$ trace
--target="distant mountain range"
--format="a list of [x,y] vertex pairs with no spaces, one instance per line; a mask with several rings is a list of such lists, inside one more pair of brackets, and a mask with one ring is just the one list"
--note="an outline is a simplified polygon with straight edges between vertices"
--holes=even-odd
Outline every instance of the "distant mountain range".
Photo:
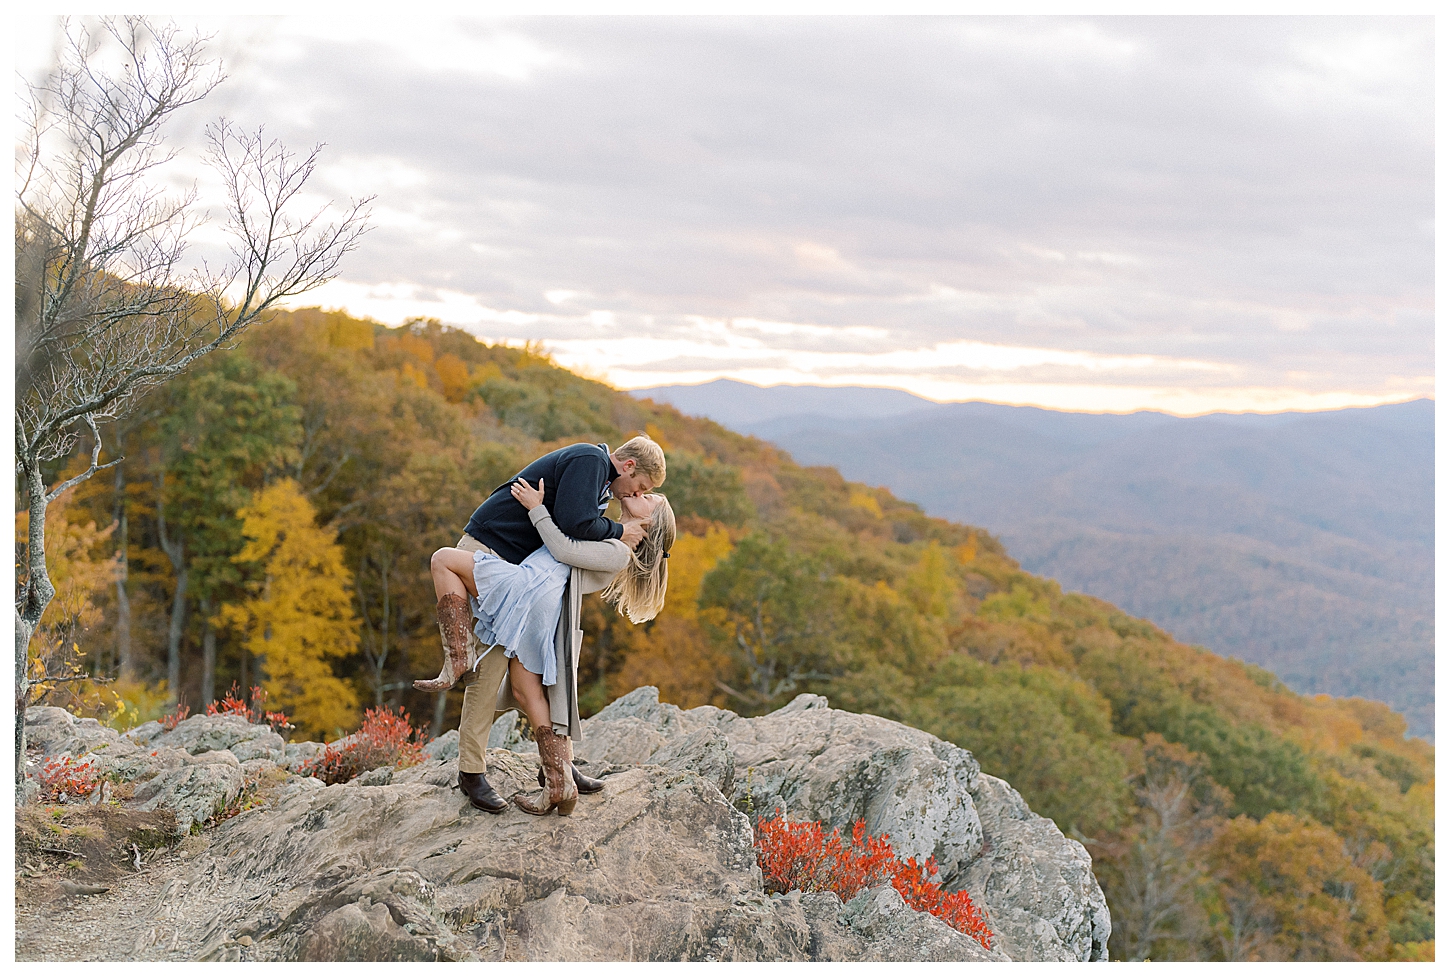
[[1326,412],[1179,417],[1147,411],[1124,415],[1077,413],[979,403],[938,404],[901,391],[874,388],[762,387],[722,379],[713,383],[631,391],[780,445],[800,463],[836,466],[847,478],[887,487],[934,515],[981,526],[999,536],[1027,571],[1057,579],[1064,589],[1097,595],[1174,633],[1177,638],[1268,667],[1295,691],[1363,696],[1387,702],[1406,716],[1412,734],[1433,738],[1433,493],[1434,413],[1432,400]]

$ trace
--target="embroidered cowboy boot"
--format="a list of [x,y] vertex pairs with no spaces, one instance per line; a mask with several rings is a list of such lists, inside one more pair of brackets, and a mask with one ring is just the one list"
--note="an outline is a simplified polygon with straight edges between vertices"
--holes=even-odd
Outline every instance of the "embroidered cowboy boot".
[[428,692],[434,692],[451,689],[462,675],[469,670],[468,657],[469,639],[472,633],[472,613],[467,596],[448,593],[437,600],[437,617],[445,655],[442,668],[437,678],[430,680],[416,680],[413,684],[416,689]]
[[578,791],[572,777],[567,774],[567,738],[557,735],[549,725],[535,730],[535,738],[538,745],[545,787],[537,799],[525,798],[521,793],[513,798],[516,805],[526,812],[535,815],[546,815],[556,809],[561,816],[571,815],[577,803]]
[[[569,767],[572,771],[572,776],[579,794],[584,795],[596,793],[604,789],[604,780],[589,777],[580,772],[573,762],[572,738],[565,738],[568,746]],[[541,787],[545,786],[544,772],[541,767],[538,780]]]

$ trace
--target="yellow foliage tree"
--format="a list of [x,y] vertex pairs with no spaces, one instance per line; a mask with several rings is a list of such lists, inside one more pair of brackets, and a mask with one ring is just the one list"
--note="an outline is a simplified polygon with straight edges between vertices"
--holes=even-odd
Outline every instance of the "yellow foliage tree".
[[1209,846],[1209,864],[1217,889],[1210,912],[1228,960],[1350,960],[1383,959],[1389,948],[1388,929],[1381,897],[1382,885],[1353,863],[1342,839],[1327,827],[1286,812],[1273,812],[1258,823],[1243,815],[1227,823]]
[[[29,664],[31,701],[37,701],[56,686],[45,678],[73,678],[81,673],[84,652],[80,645],[83,633],[100,623],[102,614],[95,600],[113,585],[120,568],[114,554],[98,555],[102,545],[109,539],[115,527],[98,529],[93,520],[72,523],[67,512],[75,490],[63,493],[46,510],[45,546],[48,572],[56,593],[44,613],[29,646]],[[16,513],[16,541],[22,545],[28,539],[29,513],[23,509]],[[23,552],[17,553],[17,572],[23,573],[28,562]],[[71,688],[73,710],[80,704],[81,688]]]
[[470,386],[468,366],[460,358],[450,353],[446,353],[438,358],[434,364],[435,371],[439,378],[445,399],[451,403],[458,403],[462,401]]
[[673,617],[685,620],[695,620],[698,613],[697,603],[703,578],[718,562],[729,554],[733,547],[728,533],[722,527],[710,527],[704,536],[680,534],[672,548],[669,560],[669,585],[661,617]]
[[955,576],[950,570],[947,552],[935,541],[931,541],[924,551],[916,566],[905,580],[902,592],[919,613],[936,618],[945,618],[956,602],[958,586]]
[[247,650],[259,659],[270,701],[289,714],[301,733],[334,737],[355,724],[358,699],[351,685],[334,675],[329,662],[356,651],[359,626],[351,605],[351,577],[334,534],[316,526],[314,509],[293,480],[286,479],[261,490],[239,513],[247,542],[234,560],[262,567],[262,581],[251,585],[252,596],[242,603],[223,605],[221,621],[241,633]]
[[614,697],[642,685],[654,685],[660,689],[661,699],[687,708],[704,704],[723,705],[724,696],[715,681],[729,661],[714,648],[699,626],[697,603],[703,578],[733,547],[726,530],[714,526],[703,536],[680,534],[671,550],[669,586],[664,607],[656,620],[645,628],[624,630],[621,635],[625,653],[622,666],[609,677],[609,691]]
[[375,332],[371,321],[353,319],[342,312],[330,312],[326,314],[326,337],[328,345],[334,348],[344,350],[373,349],[375,345]]
[[878,519],[883,518],[883,512],[879,502],[875,495],[867,491],[859,489],[851,489],[848,496],[848,505],[861,510]]

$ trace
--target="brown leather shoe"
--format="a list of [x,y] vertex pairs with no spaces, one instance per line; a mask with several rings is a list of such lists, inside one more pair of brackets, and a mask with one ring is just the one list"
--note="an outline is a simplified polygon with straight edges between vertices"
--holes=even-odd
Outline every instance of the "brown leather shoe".
[[472,633],[472,611],[467,597],[463,595],[447,594],[437,600],[437,616],[445,654],[443,666],[437,678],[430,680],[416,680],[413,684],[416,690],[434,692],[451,689],[469,669],[468,658],[469,638]]
[[571,815],[578,800],[578,791],[572,777],[566,775],[564,767],[568,764],[567,739],[555,733],[549,725],[535,730],[535,737],[538,747],[546,786],[537,799],[526,798],[521,794],[513,796],[514,803],[527,813],[535,815],[546,815],[556,809],[561,816]]
[[508,807],[508,803],[488,782],[484,773],[469,773],[460,771],[455,789],[460,789],[467,795],[471,804],[475,807],[492,814],[499,814]]
[[[605,785],[603,780],[589,777],[581,773],[577,767],[572,764],[570,765],[573,775],[573,779],[579,794],[584,795],[596,793],[603,790]],[[541,787],[545,786],[545,778],[542,767],[537,778]]]

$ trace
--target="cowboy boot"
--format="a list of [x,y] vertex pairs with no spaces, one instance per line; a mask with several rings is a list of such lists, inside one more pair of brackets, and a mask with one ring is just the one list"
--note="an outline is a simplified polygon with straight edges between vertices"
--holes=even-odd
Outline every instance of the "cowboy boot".
[[546,784],[545,788],[537,800],[524,798],[522,794],[514,796],[513,800],[524,812],[536,815],[545,815],[556,809],[561,816],[571,815],[577,802],[578,792],[572,778],[566,775],[567,755],[567,739],[556,734],[550,725],[534,730]]
[[473,806],[492,814],[498,814],[508,807],[508,803],[488,782],[484,773],[469,773],[460,771],[457,784],[452,788],[464,791]]
[[[566,738],[568,749],[569,766],[572,771],[573,780],[580,795],[592,794],[603,790],[605,785],[603,780],[589,777],[581,773],[573,762],[572,738]],[[545,786],[544,774],[541,767],[539,774],[539,783],[541,787]]]
[[413,684],[416,689],[427,692],[435,692],[451,689],[469,669],[468,657],[469,639],[472,633],[472,613],[467,596],[448,593],[438,599],[436,611],[445,654],[442,668],[437,678],[430,680],[416,680]]

